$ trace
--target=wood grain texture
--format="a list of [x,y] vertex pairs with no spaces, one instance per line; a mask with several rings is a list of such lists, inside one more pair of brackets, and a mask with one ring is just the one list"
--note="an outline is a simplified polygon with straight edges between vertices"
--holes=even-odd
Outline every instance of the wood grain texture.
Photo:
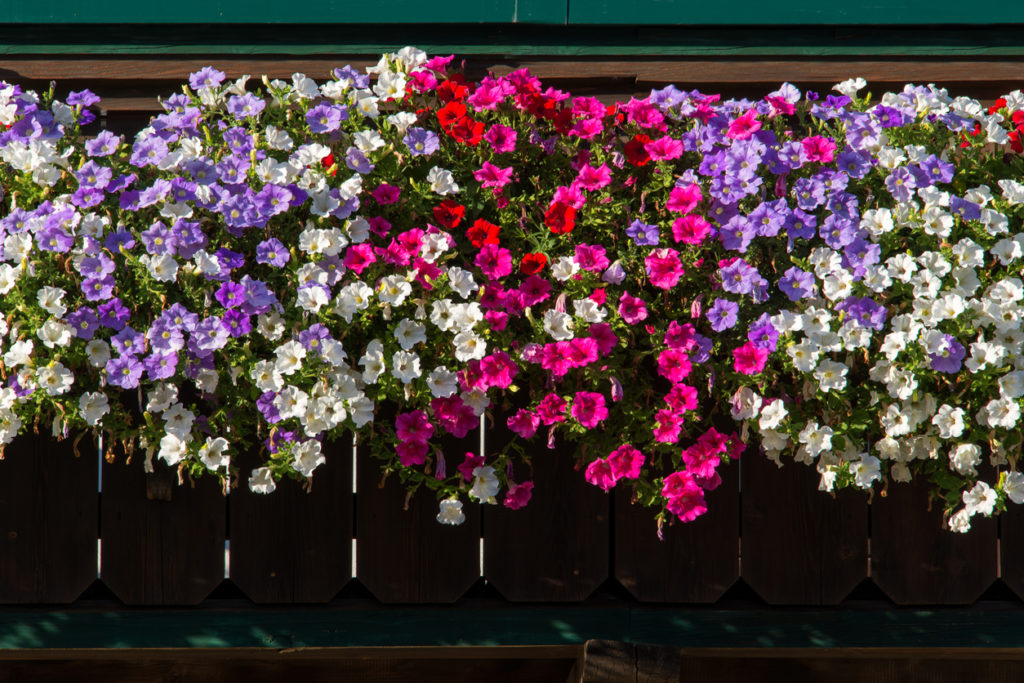
[[762,455],[752,454],[742,460],[742,505],[741,576],[769,604],[823,605],[840,603],[867,576],[868,526],[866,495],[859,491],[846,490],[838,492],[834,498],[817,490],[819,475],[814,468],[790,461],[781,469]]
[[885,497],[876,496],[871,507],[871,573],[873,581],[898,605],[942,604],[969,604],[975,601],[997,578],[997,521],[976,516],[972,520],[972,531],[968,534],[954,534],[944,525],[941,502],[929,504],[927,482],[918,479],[910,483],[890,486]]
[[70,439],[59,442],[49,436],[27,434],[20,437],[7,447],[0,463],[0,603],[71,603],[96,579],[96,540],[98,533],[98,457],[95,443],[88,437],[78,442],[79,456],[75,454],[74,442]]
[[[409,499],[397,473],[383,479],[377,462],[362,453],[357,464],[356,566],[358,579],[382,603],[450,603],[459,599],[480,576],[479,547],[481,517],[478,504],[464,505],[465,522],[458,526],[441,525],[437,520],[439,504],[434,494],[423,487]],[[478,450],[479,436],[474,429],[461,445],[447,444],[446,453]]]
[[446,683],[467,682],[520,683],[524,681],[565,681],[580,648],[576,646],[539,646],[535,647],[305,648],[243,648],[220,650],[155,648],[135,650],[76,650],[0,652],[0,683],[20,683],[31,680],[72,680],[84,683],[115,681],[127,683],[144,682],[204,683],[213,680],[231,683],[252,683],[300,680],[313,682],[350,680],[371,683],[389,683],[414,680],[426,683]]
[[1024,510],[1021,506],[1010,503],[1007,508],[1000,516],[998,522],[1000,542],[999,540],[1000,576],[1002,580],[1018,597],[1024,599]]
[[144,473],[141,453],[137,453],[130,464],[125,464],[124,458],[102,464],[103,492],[101,503],[101,579],[127,605],[194,605],[200,603],[224,579],[224,546],[226,527],[226,501],[219,483],[211,477],[179,485],[177,472],[160,461],[154,462],[155,474]]
[[[484,511],[484,573],[488,580],[506,599],[514,602],[525,601],[563,602],[585,600],[609,575],[609,495],[586,482],[582,472],[576,469],[574,444],[558,443],[555,449],[548,449],[533,442],[530,446],[532,472],[517,470],[517,481],[533,480],[535,484],[529,504],[518,510],[510,510],[501,505],[489,506]],[[507,427],[493,429],[495,443],[507,437]]]
[[242,482],[229,496],[231,579],[254,603],[325,603],[333,599],[351,577],[351,556],[353,529],[352,446],[350,441],[324,444],[325,463],[315,470],[308,490],[292,479],[279,482],[274,493],[265,496],[251,492],[247,485],[248,473],[260,463],[258,457],[249,453],[240,460]]
[[739,576],[739,523],[740,519],[739,466],[735,463],[720,469],[723,481],[718,488],[706,494],[708,512],[690,523],[665,524],[662,541],[657,536],[653,510],[629,504],[630,492],[623,488],[616,492],[614,515],[615,577],[637,599],[644,602],[670,602],[713,603],[724,594]]

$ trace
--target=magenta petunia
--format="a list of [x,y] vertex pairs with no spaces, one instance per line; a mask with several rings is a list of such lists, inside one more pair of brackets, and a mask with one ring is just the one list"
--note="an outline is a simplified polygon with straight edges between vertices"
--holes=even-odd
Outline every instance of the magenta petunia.
[[748,341],[747,343],[733,350],[734,360],[734,367],[735,371],[747,375],[752,375],[761,372],[765,367],[768,355],[768,351],[759,347]]

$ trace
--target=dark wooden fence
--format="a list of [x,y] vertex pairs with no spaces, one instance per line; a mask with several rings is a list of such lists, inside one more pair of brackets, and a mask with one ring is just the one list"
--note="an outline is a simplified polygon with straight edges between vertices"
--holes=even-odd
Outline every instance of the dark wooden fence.
[[[535,497],[524,511],[468,504],[466,523],[454,528],[436,523],[437,501],[425,491],[408,499],[394,476],[384,481],[370,460],[361,461],[352,484],[352,446],[335,445],[309,491],[289,481],[268,497],[250,493],[244,486],[225,494],[212,478],[177,485],[177,473],[158,461],[153,474],[144,473],[141,453],[103,463],[93,444],[81,440],[76,455],[73,442],[24,437],[8,447],[0,468],[0,602],[10,604],[73,604],[97,579],[124,605],[199,605],[228,579],[255,604],[329,603],[354,579],[384,604],[455,603],[482,580],[507,602],[581,603],[611,580],[640,602],[714,604],[741,579],[767,605],[836,605],[869,580],[896,605],[964,605],[973,603],[1002,576],[1012,591],[1021,591],[1024,570],[1019,513],[1004,518],[1002,538],[997,520],[977,519],[971,535],[954,535],[943,528],[940,508],[929,509],[923,488],[897,485],[870,501],[859,491],[843,491],[834,497],[817,491],[817,473],[797,463],[780,469],[753,451],[728,468],[722,486],[709,495],[709,513],[692,523],[667,526],[659,541],[651,511],[629,505],[627,491],[609,495],[585,483],[565,448],[534,453]],[[472,435],[457,450],[476,450]]]

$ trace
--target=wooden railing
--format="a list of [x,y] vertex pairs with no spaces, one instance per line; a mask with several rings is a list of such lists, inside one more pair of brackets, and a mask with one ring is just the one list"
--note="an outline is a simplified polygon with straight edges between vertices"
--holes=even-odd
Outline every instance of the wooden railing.
[[[334,445],[308,492],[288,480],[273,495],[255,495],[242,486],[225,494],[213,478],[178,485],[176,472],[157,461],[153,475],[143,472],[142,454],[101,463],[96,449],[83,439],[76,457],[71,441],[24,437],[8,447],[0,468],[0,604],[74,603],[97,579],[125,605],[199,605],[227,579],[255,604],[329,603],[353,578],[383,604],[455,603],[482,580],[507,602],[579,603],[611,580],[641,603],[713,604],[741,579],[768,605],[836,605],[869,580],[895,605],[968,605],[1000,579],[1019,596],[1024,596],[1024,516],[1015,509],[998,520],[978,519],[969,535],[955,535],[944,529],[938,504],[930,510],[922,487],[895,484],[869,501],[862,492],[820,493],[815,470],[794,463],[780,469],[752,449],[725,470],[723,484],[708,495],[709,513],[692,523],[666,526],[659,541],[651,511],[630,504],[628,489],[606,494],[584,482],[569,445],[532,453],[534,498],[524,511],[467,504],[467,522],[455,528],[436,523],[437,502],[427,491],[408,498],[394,475],[383,480],[373,461],[359,458],[353,487],[352,447]],[[450,446],[449,461],[479,448],[477,437]],[[245,473],[251,464],[242,457],[237,463]]]

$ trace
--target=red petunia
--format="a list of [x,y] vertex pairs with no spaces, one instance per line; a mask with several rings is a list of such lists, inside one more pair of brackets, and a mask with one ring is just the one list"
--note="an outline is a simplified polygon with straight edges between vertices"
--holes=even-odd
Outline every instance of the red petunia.
[[333,176],[336,175],[337,170],[335,158],[332,153],[329,153],[321,159],[321,163],[326,172]]
[[629,142],[624,146],[624,153],[628,162],[635,166],[644,166],[650,161],[650,157],[645,147],[651,140],[649,136],[642,134],[638,134]]
[[495,245],[499,244],[499,235],[500,227],[482,219],[477,219],[471,227],[467,229],[466,235],[475,248],[482,248],[484,245],[491,244]]
[[456,74],[447,80],[439,84],[435,92],[438,98],[443,102],[449,102],[460,101],[466,98],[469,93],[468,87],[464,85],[464,76],[461,74]]
[[520,272],[524,275],[530,275],[538,273],[544,268],[547,263],[547,256],[543,253],[538,252],[526,254],[522,259],[520,265]]
[[466,116],[466,106],[459,102],[449,102],[437,112],[438,121],[442,129],[449,133],[451,127],[455,125]]
[[483,122],[474,121],[467,117],[463,117],[454,123],[448,130],[449,135],[454,139],[465,144],[476,146],[481,140],[483,136],[485,127]]
[[560,202],[553,202],[545,214],[545,223],[554,234],[563,234],[571,232],[575,226],[575,221],[576,209],[566,203]]
[[458,226],[465,215],[465,207],[450,199],[446,199],[439,205],[433,208],[433,216],[436,222],[445,228],[451,230]]

